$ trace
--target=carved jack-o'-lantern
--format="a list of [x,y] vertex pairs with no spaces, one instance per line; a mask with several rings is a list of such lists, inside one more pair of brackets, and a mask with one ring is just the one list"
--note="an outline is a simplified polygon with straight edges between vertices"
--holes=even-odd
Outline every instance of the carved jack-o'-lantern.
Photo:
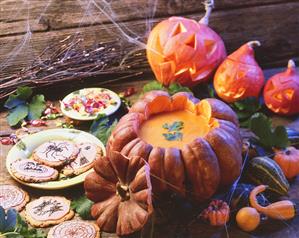
[[247,43],[242,46],[237,50],[227,57],[217,70],[214,79],[214,86],[218,96],[227,102],[233,102],[250,97],[258,97],[262,88],[264,84],[264,77],[263,72],[255,60],[253,46],[256,45],[260,46],[260,42],[256,41],[252,41]]
[[286,115],[293,115],[299,113],[299,75],[296,71],[296,67],[293,60],[289,60],[287,69],[285,72],[279,73],[273,76],[268,80],[264,89],[264,98],[266,106],[271,110],[276,113]]
[[222,40],[212,29],[208,27],[208,18],[210,14],[210,8],[207,8],[207,13],[203,19],[199,22],[181,17],[171,17],[161,22],[155,26],[149,36],[147,44],[147,57],[150,65],[158,81],[167,86],[173,82],[177,82],[186,86],[192,86],[208,79],[216,68],[223,60],[226,56],[226,52],[224,44]]

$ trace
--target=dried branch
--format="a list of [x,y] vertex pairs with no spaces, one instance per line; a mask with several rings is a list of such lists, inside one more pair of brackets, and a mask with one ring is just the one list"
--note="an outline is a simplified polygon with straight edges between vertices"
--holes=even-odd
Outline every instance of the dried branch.
[[[53,46],[47,47],[29,67],[22,69],[19,73],[6,77],[0,79],[0,100],[14,92],[18,86],[29,86],[33,88],[64,84],[70,81],[74,82],[83,80],[90,77],[99,76],[100,80],[99,85],[105,83],[112,81],[116,81],[137,76],[148,70],[148,66],[145,60],[145,52],[140,50],[136,51],[133,45],[120,41],[102,42],[88,49],[84,49],[83,44],[83,39],[77,35],[67,37]],[[135,53],[130,54],[131,51]]]

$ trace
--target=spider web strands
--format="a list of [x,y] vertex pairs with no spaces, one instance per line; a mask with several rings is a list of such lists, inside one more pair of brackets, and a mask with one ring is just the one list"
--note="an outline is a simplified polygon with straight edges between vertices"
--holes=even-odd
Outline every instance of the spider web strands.
[[[23,69],[20,73],[0,79],[1,88],[0,89],[0,99],[2,99],[15,91],[16,87],[20,86],[41,87],[52,85],[59,85],[72,80],[76,81],[95,76],[113,76],[112,82],[114,81],[137,76],[148,70],[147,62],[144,59],[144,52],[136,52],[126,58],[125,62],[122,62],[125,56],[135,47],[127,43],[116,41],[99,43],[90,49],[86,50],[81,44],[84,40],[76,35],[66,37],[65,39],[50,47],[46,48],[28,68]],[[111,80],[104,79],[97,83],[101,84]]]

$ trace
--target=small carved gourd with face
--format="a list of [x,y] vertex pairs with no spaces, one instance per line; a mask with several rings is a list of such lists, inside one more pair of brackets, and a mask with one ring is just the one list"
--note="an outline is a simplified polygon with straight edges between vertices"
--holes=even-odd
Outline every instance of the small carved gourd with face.
[[237,50],[228,56],[219,67],[216,72],[214,79],[214,87],[216,91],[218,96],[225,101],[229,103],[244,99],[248,97],[259,97],[260,92],[264,84],[264,77],[262,69],[259,66],[254,57],[254,51],[253,46],[258,45],[259,47],[260,42],[256,41],[252,41],[247,43],[242,46]]
[[271,110],[276,113],[284,115],[293,115],[299,113],[299,75],[296,71],[296,66],[294,60],[289,60],[287,70],[283,72],[277,74],[273,76],[268,80],[264,89],[264,98],[266,106]]

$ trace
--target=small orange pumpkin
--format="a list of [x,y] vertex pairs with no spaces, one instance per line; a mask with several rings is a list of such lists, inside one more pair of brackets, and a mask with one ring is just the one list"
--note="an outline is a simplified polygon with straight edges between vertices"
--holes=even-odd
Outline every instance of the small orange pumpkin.
[[212,8],[208,6],[206,15],[200,22],[182,17],[171,17],[157,24],[151,32],[148,39],[147,46],[147,57],[150,65],[158,81],[167,86],[173,82],[177,82],[185,86],[192,86],[207,80],[218,66],[222,62],[226,56],[226,52],[224,44],[218,34],[208,27],[208,18]]
[[264,84],[264,78],[263,71],[257,63],[254,57],[254,53],[253,46],[260,46],[260,41],[252,41],[247,43],[242,46],[237,50],[227,57],[217,70],[214,79],[214,87],[217,93],[217,95],[225,101],[231,103],[249,97],[259,97],[260,92]]
[[287,70],[283,72],[277,74],[271,77],[267,82],[264,89],[264,98],[266,106],[271,110],[276,113],[286,115],[293,115],[299,113],[299,75],[296,71],[296,66],[294,60],[289,60]]
[[281,168],[286,177],[286,178],[291,179],[297,175],[299,174],[299,150],[298,150],[294,147],[287,147],[286,149],[282,150],[275,150],[275,155],[273,159],[275,160],[275,161]]
[[213,200],[209,205],[200,215],[203,219],[208,220],[212,226],[222,226],[226,224],[229,220],[230,216],[230,208],[227,203],[221,200]]

